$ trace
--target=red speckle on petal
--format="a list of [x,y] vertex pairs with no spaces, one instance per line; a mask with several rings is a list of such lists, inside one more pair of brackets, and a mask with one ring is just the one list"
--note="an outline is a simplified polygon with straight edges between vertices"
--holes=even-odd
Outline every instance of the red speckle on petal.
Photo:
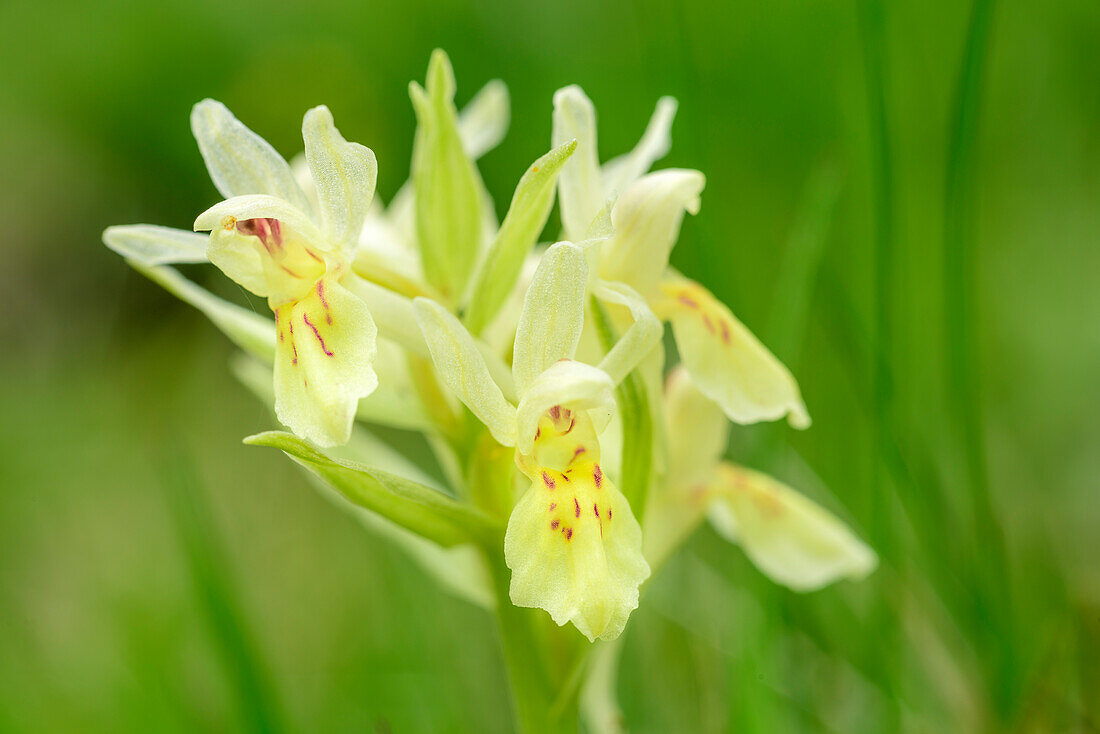
[[581,514],[581,510],[578,499],[574,496],[575,512],[575,517],[579,518]]
[[334,352],[330,351],[326,346],[324,340],[316,326],[315,327],[309,319],[308,314],[303,314],[302,318],[303,322],[312,330],[319,343],[324,354],[328,357],[334,357]]
[[559,526],[559,524],[560,524],[558,519],[551,520],[550,527],[552,530],[556,530]]
[[323,280],[318,280],[316,284],[316,291],[322,306],[325,311],[326,318],[326,322],[331,325],[332,323],[332,318],[329,305],[325,297]]
[[572,539],[573,533],[573,529],[571,528],[565,528],[563,532],[564,532],[566,540],[568,541]]
[[554,479],[544,470],[541,474],[544,483],[547,488],[551,490],[554,490],[556,486]]
[[593,478],[596,488],[601,488],[603,476],[602,471],[599,465],[595,463],[593,470]]

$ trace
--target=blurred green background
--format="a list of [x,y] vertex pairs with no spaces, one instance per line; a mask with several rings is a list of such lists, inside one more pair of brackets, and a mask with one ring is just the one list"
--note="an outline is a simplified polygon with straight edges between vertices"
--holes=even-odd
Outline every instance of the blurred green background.
[[[621,153],[635,142],[659,94],[679,97],[673,152],[660,164],[699,168],[709,176],[700,215],[688,218],[673,263],[715,290],[796,372],[815,423],[805,434],[771,426],[735,430],[731,455],[785,478],[848,519],[884,559],[870,580],[800,596],[768,584],[743,556],[704,529],[651,586],[627,633],[620,697],[633,732],[1100,732],[1100,83],[1100,7],[1094,0],[896,3],[805,0],[507,3],[407,0],[397,3],[52,2],[0,2],[0,214],[5,224],[0,296],[0,731],[244,731],[508,732],[511,726],[493,626],[482,612],[444,594],[407,559],[323,500],[280,455],[239,444],[273,420],[227,373],[230,345],[196,313],[135,274],[99,243],[107,224],[145,222],[185,227],[217,198],[188,130],[189,107],[206,95],[219,99],[287,156],[298,153],[301,113],[326,102],[345,135],[377,151],[380,193],[387,201],[407,176],[413,129],[406,82],[422,78],[432,47],[447,48],[457,70],[460,105],[489,78],[502,77],[513,94],[511,134],[480,166],[501,208],[522,170],[549,146],[552,91],[579,82],[598,105],[602,156]],[[226,280],[199,268],[189,273],[226,296],[240,297]]]

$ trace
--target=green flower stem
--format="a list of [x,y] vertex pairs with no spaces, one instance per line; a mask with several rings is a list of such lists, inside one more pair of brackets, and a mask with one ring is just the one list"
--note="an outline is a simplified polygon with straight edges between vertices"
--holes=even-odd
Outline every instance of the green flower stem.
[[[646,389],[639,371],[635,369],[623,379],[616,390],[616,398],[623,426],[623,437],[621,490],[627,499],[636,518],[641,522],[649,489],[652,463],[653,428]],[[593,296],[590,303],[600,343],[605,352],[610,351],[618,338],[605,307]]]
[[501,553],[487,548],[486,556],[497,601],[497,617],[506,672],[509,680],[516,730],[522,734],[567,734],[577,731],[578,719],[575,695],[560,706],[555,706],[554,690],[544,665],[545,647],[537,632],[537,625],[546,625],[545,612],[517,607],[512,604],[509,594],[510,573]]

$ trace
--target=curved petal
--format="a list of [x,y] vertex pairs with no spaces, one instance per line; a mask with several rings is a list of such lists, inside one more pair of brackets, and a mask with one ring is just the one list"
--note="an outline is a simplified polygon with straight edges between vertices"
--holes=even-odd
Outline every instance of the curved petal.
[[229,226],[217,228],[211,232],[207,250],[210,261],[235,281],[258,295],[266,296],[272,308],[296,301],[305,296],[325,273],[328,267],[325,257],[304,240],[297,231],[275,219],[245,219],[234,222]]
[[572,85],[558,90],[554,96],[552,146],[556,148],[575,138],[578,147],[571,159],[563,166],[558,182],[560,206],[564,232],[567,239],[574,241],[580,240],[605,200],[602,191],[598,155],[595,107],[579,86]]
[[571,359],[575,354],[583,327],[584,315],[584,298],[587,276],[587,265],[584,251],[571,243],[561,242],[550,247],[543,256],[527,291],[515,338],[513,361],[513,373],[517,390],[521,396],[530,384],[549,366],[562,359]]
[[668,264],[670,252],[677,239],[685,211],[695,214],[699,207],[699,196],[705,185],[705,176],[698,171],[682,169],[668,169],[643,176],[620,196],[612,213],[615,232],[609,240],[601,245],[600,276],[609,281],[620,281],[633,287],[647,298],[655,298],[660,280]]
[[781,362],[731,313],[729,309],[698,283],[685,279],[666,281],[661,287],[666,296],[661,309],[670,319],[681,358],[699,389],[718,404],[732,421],[743,424],[778,419],[786,415],[791,426],[802,429],[809,426],[810,419],[793,376]]
[[594,462],[578,463],[566,473],[543,469],[511,513],[505,537],[505,560],[512,572],[509,597],[516,606],[544,608],[559,626],[571,621],[589,640],[618,638],[631,612],[638,606],[638,588],[651,572],[642,552],[642,532],[625,498]]
[[653,114],[641,139],[632,151],[609,161],[603,165],[601,172],[604,197],[609,196],[614,192],[622,192],[649,170],[656,161],[664,157],[671,147],[671,127],[679,104],[675,98],[666,96],[659,99]]
[[374,152],[362,145],[347,142],[335,127],[331,112],[324,105],[308,110],[303,121],[303,138],[305,145],[305,154],[318,197],[321,219],[326,232],[334,242],[344,245],[354,245],[362,230],[363,223],[374,196],[377,174],[377,163]]
[[588,410],[598,435],[607,425],[614,410],[613,384],[610,377],[596,367],[571,360],[563,360],[554,364],[542,373],[522,395],[517,411],[516,446],[522,454],[528,455],[532,452],[540,420],[545,413],[556,406],[572,410]]
[[275,410],[280,421],[298,435],[323,447],[347,443],[359,399],[371,393],[377,385],[377,378],[372,366],[376,352],[376,330],[371,314],[363,302],[344,288],[333,278],[324,278],[300,301],[282,306],[275,310],[278,337],[274,370]]
[[295,230],[315,247],[321,250],[330,249],[319,231],[304,211],[277,197],[268,195],[242,195],[225,200],[211,207],[196,218],[193,227],[194,231],[212,231],[219,228],[228,229],[240,220],[261,219],[276,219]]
[[601,361],[599,367],[609,375],[615,384],[621,382],[653,349],[660,342],[663,331],[662,325],[646,302],[636,291],[622,283],[611,283],[600,281],[596,288],[596,295],[602,300],[623,306],[629,309],[632,320],[631,324]]
[[416,317],[438,372],[445,383],[488,428],[496,440],[503,445],[513,445],[515,440],[516,410],[504,397],[500,387],[494,382],[473,338],[451,313],[434,301],[423,297],[415,299]]
[[228,228],[215,228],[206,238],[208,259],[229,278],[252,293],[262,297],[268,297],[270,291],[261,254],[251,241],[252,237],[240,234],[235,226]]
[[732,542],[738,543],[757,567],[775,581],[798,591],[812,591],[841,578],[862,579],[878,565],[875,553],[852,533],[837,517],[807,498],[767,475],[730,464],[720,464],[708,489],[712,496],[709,517],[717,531]]
[[147,266],[151,266],[178,263],[199,263],[207,261],[206,247],[208,238],[200,234],[168,227],[144,224],[107,227],[103,234],[103,241],[110,249],[128,259]]
[[459,137],[469,158],[476,160],[499,144],[506,134],[510,121],[510,105],[508,89],[502,80],[491,80],[481,88],[459,113],[457,125]]
[[252,194],[268,194],[283,199],[304,212],[311,211],[308,200],[297,184],[288,164],[267,142],[244,125],[221,103],[207,98],[195,105],[191,114],[192,130],[212,179],[219,192],[227,198]]

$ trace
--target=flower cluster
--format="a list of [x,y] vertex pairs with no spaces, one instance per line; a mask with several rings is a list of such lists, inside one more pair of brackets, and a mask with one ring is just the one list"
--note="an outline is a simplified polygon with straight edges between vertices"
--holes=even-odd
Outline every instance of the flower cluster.
[[[193,108],[192,130],[216,188],[226,198],[197,216],[192,232],[147,225],[110,227],[103,241],[139,270],[203,312],[247,354],[233,363],[243,381],[268,401],[289,432],[268,432],[246,441],[281,448],[369,523],[408,551],[449,589],[486,608],[505,603],[544,609],[558,626],[572,623],[588,640],[616,638],[638,604],[640,586],[706,518],[772,579],[797,590],[811,590],[842,577],[862,577],[876,565],[875,555],[830,513],[769,476],[724,461],[730,425],[785,419],[795,428],[808,428],[809,416],[792,375],[710,291],[668,266],[684,215],[697,213],[706,179],[698,170],[649,170],[668,150],[676,102],[662,98],[640,141],[628,154],[600,163],[594,105],[573,85],[554,94],[552,148],[523,172],[503,221],[498,222],[475,161],[500,141],[508,125],[508,94],[500,82],[489,83],[461,112],[454,106],[455,82],[447,56],[434,53],[425,84],[409,86],[417,122],[411,177],[385,209],[374,193],[378,167],[371,149],[344,140],[326,107],[310,109],[303,120],[304,154],[289,163],[217,101],[205,100]],[[183,277],[170,263],[209,263],[270,306],[270,319],[217,297]],[[422,432],[438,461],[438,473],[427,472],[371,433],[378,425]],[[556,198],[561,212],[560,242],[538,245]],[[662,323],[670,323],[679,364],[667,365]]]

